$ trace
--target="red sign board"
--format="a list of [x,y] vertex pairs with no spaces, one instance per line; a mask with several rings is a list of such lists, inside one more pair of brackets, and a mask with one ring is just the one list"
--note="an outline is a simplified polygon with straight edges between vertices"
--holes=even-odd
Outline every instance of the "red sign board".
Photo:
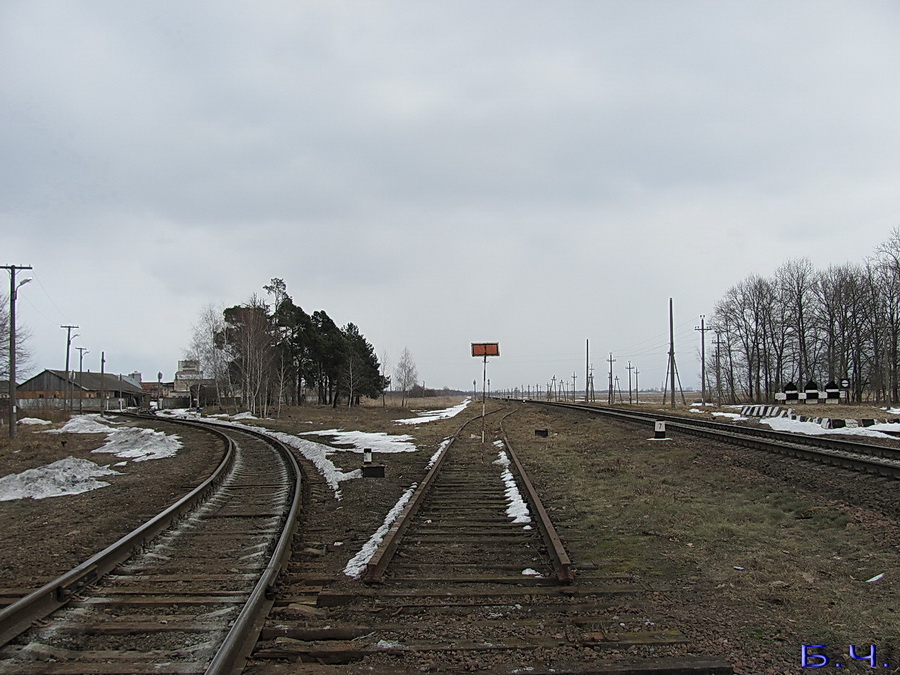
[[499,343],[472,343],[472,357],[500,356],[499,349]]

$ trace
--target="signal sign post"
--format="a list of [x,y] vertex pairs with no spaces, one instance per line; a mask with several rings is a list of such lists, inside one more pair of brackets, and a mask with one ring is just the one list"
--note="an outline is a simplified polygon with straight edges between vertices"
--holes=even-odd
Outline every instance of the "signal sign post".
[[472,357],[483,357],[483,362],[482,417],[482,436],[481,441],[483,445],[485,441],[485,415],[486,393],[486,367],[488,356],[500,356],[499,349],[499,343],[471,343]]

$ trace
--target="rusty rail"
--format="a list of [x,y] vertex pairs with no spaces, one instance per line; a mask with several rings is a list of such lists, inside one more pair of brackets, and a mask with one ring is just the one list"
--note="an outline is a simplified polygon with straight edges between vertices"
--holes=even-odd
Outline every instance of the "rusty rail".
[[36,621],[42,619],[63,606],[81,589],[112,571],[117,565],[131,557],[134,550],[143,546],[170,527],[172,523],[193,509],[217,485],[234,460],[234,443],[228,436],[219,432],[214,432],[226,442],[226,449],[222,460],[213,473],[202,483],[189,493],[153,518],[76,567],[0,611],[0,645],[5,645],[26,630]]
[[553,561],[557,580],[561,583],[568,584],[574,582],[575,574],[571,560],[538,494],[513,448],[501,423],[501,433],[509,455],[516,467],[518,475],[526,491],[526,498],[530,508],[536,516],[537,524]]
[[474,420],[469,420],[456,431],[426,475],[417,487],[409,501],[389,529],[376,551],[366,564],[366,570],[363,576],[363,581],[367,583],[376,583],[381,581],[385,572],[414,516],[418,511],[432,485],[449,450],[463,429]]
[[293,526],[299,514],[302,502],[302,471],[293,453],[282,442],[263,433],[241,428],[241,431],[262,438],[278,449],[288,460],[294,473],[293,499],[284,527],[268,564],[216,655],[206,670],[206,675],[236,675],[242,671],[258,639],[266,618],[274,603],[278,578],[290,561]]
[[[409,502],[392,525],[381,544],[367,564],[363,579],[367,584],[380,582],[407,529],[424,501],[435,481],[445,457],[463,429],[483,416],[477,416],[462,425],[454,434],[445,448],[414,492]],[[516,411],[514,410],[506,413],[501,419],[500,426],[504,442],[514,463],[519,477],[526,491],[526,499],[536,518],[538,527],[554,563],[555,574],[560,583],[571,583],[574,579],[574,570],[570,559],[535,489],[513,449],[503,428],[503,421]],[[500,410],[487,413],[492,414]]]
[[731,425],[705,420],[696,420],[678,416],[632,411],[625,411],[608,407],[532,400],[528,403],[592,413],[639,424],[652,424],[657,420],[665,421],[668,429],[713,440],[817,462],[887,477],[900,478],[900,451],[896,448],[818,436],[807,436],[788,432]]

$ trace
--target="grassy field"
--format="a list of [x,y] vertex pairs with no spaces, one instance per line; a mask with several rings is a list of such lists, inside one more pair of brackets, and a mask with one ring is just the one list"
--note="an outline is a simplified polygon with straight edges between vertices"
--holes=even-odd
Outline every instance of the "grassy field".
[[[678,436],[666,441],[651,441],[652,430],[582,415],[529,410],[522,413],[527,421],[512,440],[521,449],[531,473],[561,517],[575,557],[670,588],[656,609],[677,617],[696,644],[737,664],[741,673],[798,673],[801,644],[829,644],[827,652],[835,658],[850,644],[879,646],[881,664],[894,662],[900,673],[900,630],[896,613],[900,600],[900,584],[896,577],[900,539],[896,513],[868,505],[865,493],[874,491],[896,506],[900,494],[896,482],[790,462],[760,453]],[[850,664],[845,653],[841,672],[864,672],[868,665]],[[528,433],[530,427],[554,430],[546,441]],[[866,581],[884,572],[880,581]]]

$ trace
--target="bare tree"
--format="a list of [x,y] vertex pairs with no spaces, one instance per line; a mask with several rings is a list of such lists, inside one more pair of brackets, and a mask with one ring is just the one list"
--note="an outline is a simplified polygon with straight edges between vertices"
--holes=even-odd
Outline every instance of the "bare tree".
[[883,313],[882,328],[885,334],[886,345],[884,355],[882,379],[893,403],[900,401],[900,291],[900,240],[900,227],[895,227],[888,240],[877,248],[877,258],[882,271],[883,287],[881,308]]
[[[9,295],[0,294],[0,378],[9,379],[9,335],[10,331],[9,318]],[[21,325],[17,325],[16,332],[16,365],[17,377],[23,373],[29,371],[31,354],[26,345],[30,337],[30,331]]]
[[222,313],[222,308],[210,303],[202,310],[197,323],[192,325],[192,335],[191,344],[186,354],[190,358],[199,362],[200,368],[209,378],[214,379],[216,385],[217,397],[221,401],[224,395],[233,396],[227,363],[225,344],[225,323]]
[[409,351],[408,348],[404,348],[399,361],[394,371],[397,386],[402,390],[402,405],[406,405],[406,399],[410,389],[417,383],[418,373]]

